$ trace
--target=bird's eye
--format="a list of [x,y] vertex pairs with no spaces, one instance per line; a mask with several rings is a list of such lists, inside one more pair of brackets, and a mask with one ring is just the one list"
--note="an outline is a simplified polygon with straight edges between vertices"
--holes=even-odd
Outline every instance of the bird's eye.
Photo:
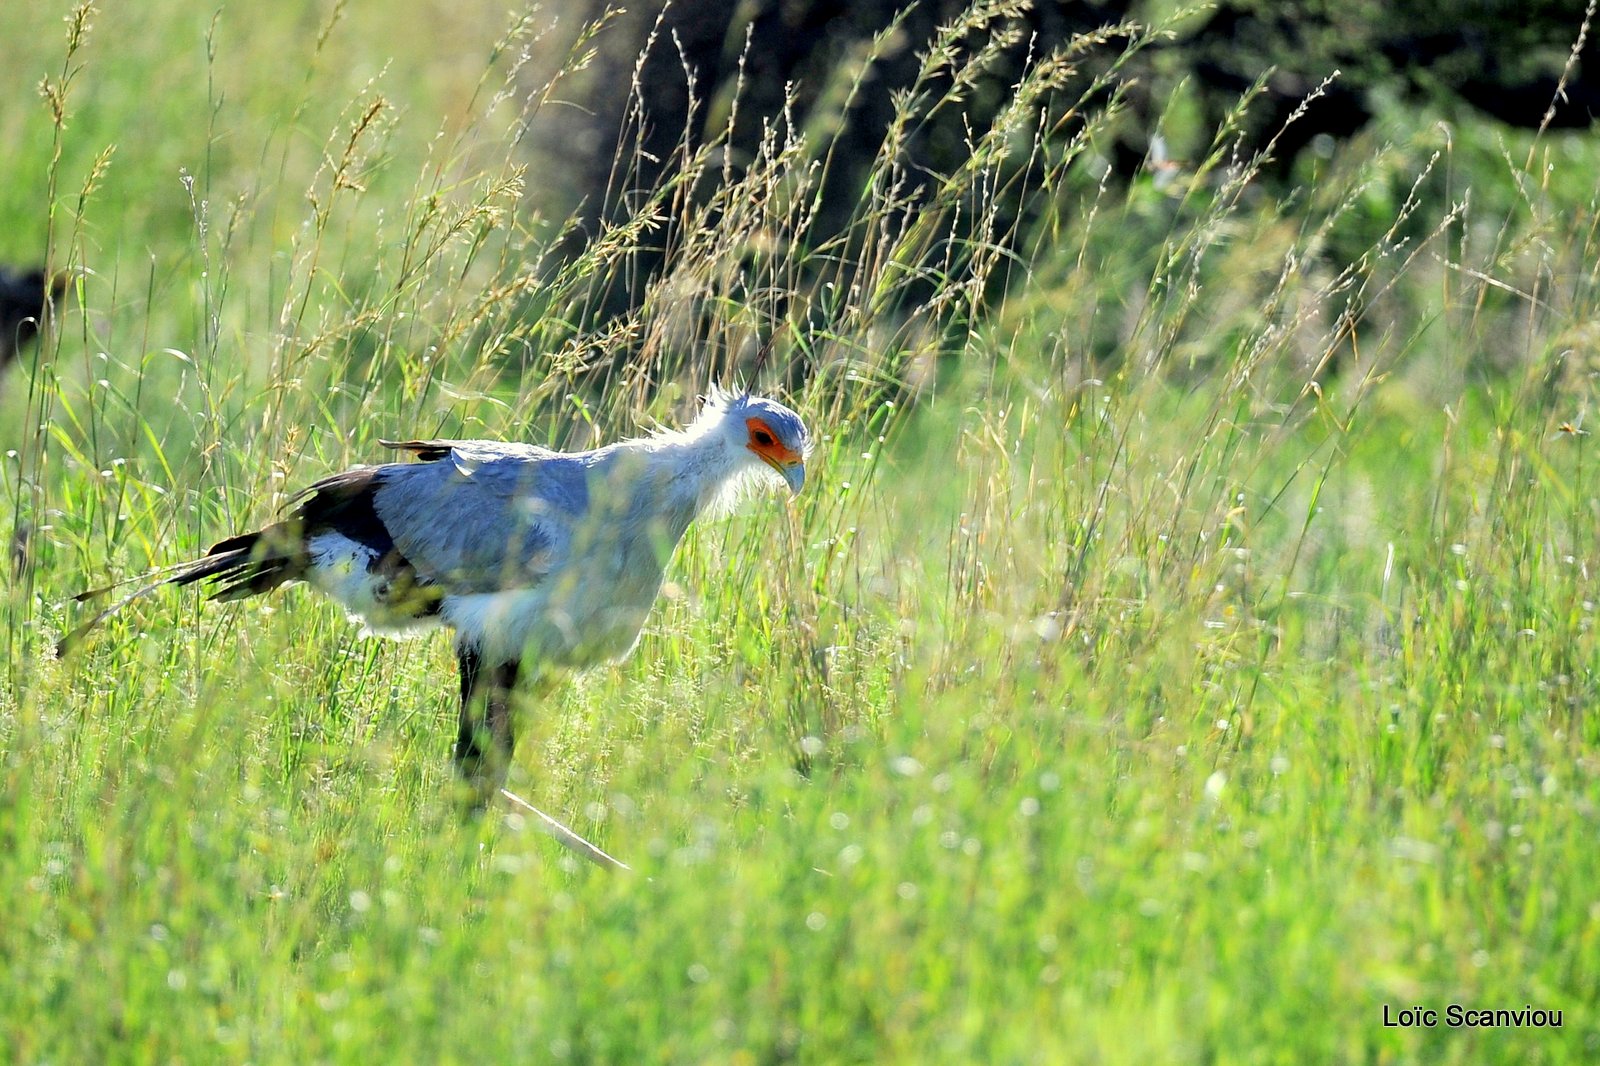
[[758,429],[753,432],[752,437],[753,441],[759,446],[766,447],[773,445],[774,439],[771,434],[764,430]]

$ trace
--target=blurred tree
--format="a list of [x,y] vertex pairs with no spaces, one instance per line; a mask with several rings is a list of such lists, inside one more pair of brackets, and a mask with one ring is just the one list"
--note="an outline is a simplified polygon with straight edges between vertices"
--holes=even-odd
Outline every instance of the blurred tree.
[[[575,88],[575,108],[544,112],[534,141],[546,158],[561,162],[540,186],[547,210],[581,219],[574,240],[584,241],[673,174],[682,156],[729,129],[725,150],[735,171],[754,157],[766,122],[782,115],[812,136],[812,151],[832,154],[812,231],[818,241],[837,233],[850,218],[893,115],[895,91],[909,86],[936,31],[969,8],[962,0],[932,0],[907,6],[900,0],[685,0],[622,11],[600,39],[597,60]],[[1447,107],[1458,100],[1514,126],[1584,127],[1600,112],[1600,67],[1591,38],[1569,69],[1568,60],[1583,23],[1583,11],[1569,0],[1230,0],[1189,19],[1177,35],[1147,49],[1119,75],[1130,106],[1109,153],[1116,173],[1128,178],[1168,151],[1200,153],[1245,91],[1262,81],[1238,141],[1247,154],[1273,142],[1265,173],[1283,179],[1302,150],[1321,137],[1345,138],[1366,126],[1380,97],[1425,99]],[[956,169],[968,151],[968,129],[984,126],[1002,109],[1029,60],[1123,18],[1153,20],[1177,8],[1171,1],[1047,0],[1007,10],[1003,23],[1019,32],[995,53],[986,76],[970,90],[964,112],[949,111],[916,126],[902,150],[909,172],[928,180]],[[604,317],[634,304],[672,239],[669,231],[595,298],[595,312]],[[1198,123],[1190,145],[1157,145],[1152,136],[1162,109],[1180,84],[1193,94]],[[607,0],[579,0],[592,18],[601,16]],[[860,76],[861,92],[845,91]]]
[[1290,116],[1335,69],[1341,74],[1278,141],[1275,152],[1280,173],[1317,136],[1348,137],[1371,119],[1377,94],[1427,101],[1448,109],[1459,100],[1508,125],[1535,129],[1547,120],[1556,128],[1586,128],[1600,112],[1600,66],[1590,37],[1563,87],[1560,81],[1584,23],[1582,7],[1568,0],[1533,0],[1527,3],[1486,0],[1287,0],[1234,0],[1218,7],[1171,46],[1177,73],[1191,75],[1205,96],[1205,115],[1214,122],[1265,72],[1265,99],[1251,113],[1247,142],[1259,145],[1284,128]]

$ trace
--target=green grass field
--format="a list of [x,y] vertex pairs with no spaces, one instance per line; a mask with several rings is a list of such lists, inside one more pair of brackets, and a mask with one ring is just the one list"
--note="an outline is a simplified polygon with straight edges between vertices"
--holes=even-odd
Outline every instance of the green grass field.
[[[1586,441],[1600,364],[1600,147],[1587,135],[1511,133],[1462,114],[1399,109],[1276,192],[1222,142],[1187,153],[1172,184],[1100,185],[1096,145],[1115,114],[1095,110],[1070,144],[1030,135],[1025,114],[975,136],[971,162],[907,216],[894,206],[898,160],[884,157],[848,241],[814,248],[800,240],[817,147],[782,134],[703,212],[670,188],[575,261],[552,258],[566,220],[541,213],[550,171],[523,136],[561,96],[556,38],[482,0],[202,8],[173,2],[105,6],[84,23],[56,2],[1,5],[0,258],[81,271],[53,335],[4,373],[3,504],[19,559],[6,575],[7,684],[0,693],[0,1060],[11,1062],[1581,1063],[1600,1057],[1600,682],[1597,446]],[[691,531],[636,655],[527,705],[512,787],[636,867],[631,877],[587,867],[510,814],[466,824],[446,799],[457,697],[449,641],[378,642],[305,590],[227,607],[169,589],[132,608],[63,662],[53,642],[87,613],[72,593],[189,557],[270,515],[286,493],[348,463],[377,461],[380,436],[498,436],[576,447],[679,419],[777,329],[767,381],[796,357],[818,369],[791,399],[820,438],[805,496],[753,500],[735,518]],[[584,302],[664,219],[676,219],[679,263],[634,313],[600,330],[583,325]],[[1561,1028],[1449,1028],[1448,1005],[1561,1010]],[[1023,91],[1078,91],[1071,72],[1042,63]],[[1438,1028],[1385,1028],[1384,1011],[1436,1008]],[[908,97],[903,122],[960,101]],[[1046,178],[1017,188],[1030,151]],[[826,284],[847,258],[856,284]],[[1015,192],[1023,221],[995,208]]]

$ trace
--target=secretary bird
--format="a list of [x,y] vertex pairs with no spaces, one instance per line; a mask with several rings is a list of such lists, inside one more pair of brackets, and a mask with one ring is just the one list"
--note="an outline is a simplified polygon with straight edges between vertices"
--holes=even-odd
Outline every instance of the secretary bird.
[[477,440],[381,441],[421,461],[359,466],[319,480],[290,499],[287,516],[257,531],[231,537],[107,608],[62,641],[63,653],[103,618],[160,586],[209,582],[215,601],[244,600],[301,579],[338,602],[371,632],[394,636],[441,625],[453,628],[460,676],[460,710],[453,762],[476,809],[502,789],[516,737],[510,698],[520,672],[540,676],[621,659],[633,649],[662,584],[664,567],[693,519],[709,510],[727,509],[755,480],[783,481],[794,495],[803,488],[811,438],[798,414],[771,399],[713,389],[691,425],[582,452],[564,453],[533,445]]
[[54,306],[70,284],[71,274],[64,271],[48,277],[43,269],[21,270],[0,266],[0,367],[11,361],[23,345],[38,334],[40,323],[46,315],[45,306],[47,302]]

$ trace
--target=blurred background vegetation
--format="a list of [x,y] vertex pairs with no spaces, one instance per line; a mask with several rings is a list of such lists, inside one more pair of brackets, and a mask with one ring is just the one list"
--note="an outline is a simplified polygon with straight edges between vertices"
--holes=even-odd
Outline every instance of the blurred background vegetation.
[[[388,170],[430,131],[436,193],[479,164],[473,152],[510,152],[501,171],[513,185],[485,193],[485,210],[514,212],[529,246],[516,251],[554,277],[604,232],[627,231],[584,269],[563,318],[573,329],[603,331],[639,307],[693,245],[684,227],[714,225],[716,190],[749,178],[777,142],[796,173],[795,217],[746,242],[739,255],[758,260],[777,239],[795,280],[848,286],[870,229],[939,206],[978,157],[993,171],[982,210],[955,211],[944,241],[988,242],[1026,262],[1110,186],[1132,188],[1121,254],[1134,278],[1159,274],[1158,246],[1248,167],[1247,205],[1296,200],[1333,215],[1314,252],[1335,274],[1355,262],[1404,215],[1400,236],[1415,238],[1462,201],[1471,174],[1473,210],[1462,213],[1462,240],[1476,223],[1492,230],[1528,193],[1504,162],[1520,165],[1534,131],[1556,131],[1545,143],[1582,159],[1597,98],[1595,46],[1571,4],[982,3],[714,2],[616,7],[588,0],[547,15],[534,13],[504,42],[499,8],[419,4],[404,30],[350,4],[290,5],[244,30],[225,15],[155,10],[145,32],[116,11],[95,13],[117,50],[117,68],[77,85],[71,68],[15,63],[1,76],[8,100],[28,101],[47,77],[70,100],[71,136],[56,134],[46,105],[7,107],[0,130],[12,160],[0,207],[13,222],[0,237],[0,261],[35,266],[49,250],[55,268],[82,261],[123,300],[159,300],[209,271],[212,324],[262,332],[282,327],[281,293],[238,293],[254,307],[223,299],[230,252],[282,255],[302,221],[289,207],[303,182],[331,178],[339,163],[360,173],[333,177],[316,209],[385,180],[400,188],[415,176]],[[215,61],[244,32],[298,73],[264,82],[264,69]],[[352,302],[376,265],[363,255],[339,262],[342,299]],[[38,11],[1,15],[11,39],[40,37]],[[73,225],[68,209],[90,191],[101,208],[91,233]],[[330,124],[355,122],[357,108],[371,108],[348,146],[336,145]],[[1005,268],[986,282],[986,302],[1028,273]],[[927,300],[926,284],[899,286],[897,314]],[[155,248],[154,234],[192,231],[186,250]],[[480,64],[499,49],[503,84],[486,84]],[[419,107],[450,118],[441,126],[399,120]],[[402,335],[413,351],[434,340],[415,322]],[[197,311],[186,332],[207,331],[194,298],[174,301]],[[522,310],[531,319],[550,303],[547,291]],[[1106,334],[1094,354],[1110,356],[1119,338]],[[139,132],[186,128],[186,141]],[[795,359],[791,385],[816,369]],[[339,45],[382,38],[388,50]],[[1441,148],[1450,153],[1444,167],[1423,166]],[[1565,168],[1551,180],[1574,181],[1581,168]],[[1331,210],[1358,183],[1357,202]],[[922,265],[938,268],[930,239]]]
[[[1018,89],[1042,57],[1062,53],[1072,72],[1026,103],[1027,123],[1049,132],[1043,146],[1019,131],[1004,211],[1014,217],[1064,144],[1093,125],[1092,155],[1121,184],[1151,178],[1164,188],[1183,181],[1222,143],[1237,161],[1260,156],[1255,195],[1275,197],[1294,187],[1314,190],[1347,141],[1410,135],[1432,123],[1512,130],[1589,130],[1600,99],[1596,44],[1580,35],[1583,14],[1571,4],[1357,3],[992,3],[961,32],[941,38],[940,28],[961,24],[970,5],[954,0],[905,5],[890,0],[642,5],[613,13],[602,0],[587,0],[586,18],[608,21],[594,63],[567,88],[574,106],[547,114],[533,132],[533,146],[555,162],[540,195],[557,216],[577,212],[585,236],[624,215],[703,145],[715,144],[722,176],[744,173],[774,123],[802,133],[823,170],[805,242],[821,245],[846,230],[892,129],[901,94],[952,95],[952,105],[929,109],[889,149],[904,159],[907,210],[971,156],[973,136],[1018,102]],[[613,285],[600,309],[608,314],[636,302],[671,234],[643,251],[639,270]],[[1405,189],[1384,189],[1367,213],[1390,220]],[[937,48],[980,59],[927,70],[923,57]],[[1334,238],[1338,252],[1376,234],[1356,233]],[[1012,236],[1024,240],[1034,220],[1023,220]]]

